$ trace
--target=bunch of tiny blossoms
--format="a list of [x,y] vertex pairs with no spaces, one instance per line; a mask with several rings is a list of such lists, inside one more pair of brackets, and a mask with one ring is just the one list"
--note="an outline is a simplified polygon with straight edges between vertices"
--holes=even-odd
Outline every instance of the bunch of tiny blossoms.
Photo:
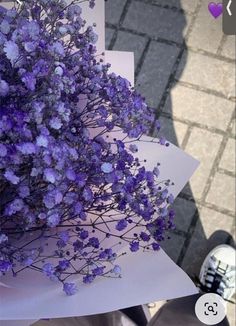
[[[82,282],[91,283],[97,276],[120,277],[121,270],[115,259],[120,256],[115,249],[122,243],[127,244],[130,251],[135,252],[141,249],[159,250],[159,242],[166,238],[166,231],[173,227],[174,211],[168,207],[173,201],[173,197],[169,192],[170,181],[158,181],[159,170],[158,165],[151,171],[147,171],[135,154],[138,150],[136,144],[152,125],[159,130],[159,124],[155,122],[152,110],[145,104],[144,99],[131,88],[127,80],[108,72],[110,65],[104,63],[97,54],[95,44],[98,38],[91,27],[85,27],[86,23],[81,16],[80,1],[73,1],[69,4],[62,0],[26,0],[20,5],[16,4],[10,11],[0,6],[0,276],[4,278],[9,272],[14,276],[26,269],[42,273],[52,280],[61,282],[65,293],[72,296],[77,290],[76,284],[67,280],[71,277],[80,275]],[[123,138],[119,139],[107,137],[119,128],[123,132]],[[87,4],[92,8],[96,4],[91,0]],[[162,139],[158,142],[165,146],[166,141]]]

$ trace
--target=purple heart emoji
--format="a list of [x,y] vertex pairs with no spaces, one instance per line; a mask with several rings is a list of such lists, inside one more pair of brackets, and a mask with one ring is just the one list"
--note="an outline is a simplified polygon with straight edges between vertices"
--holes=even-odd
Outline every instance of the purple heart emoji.
[[210,4],[209,2],[208,9],[211,14],[215,19],[219,17],[222,13],[223,9],[223,7],[222,3],[219,3],[217,4],[213,2],[211,2]]

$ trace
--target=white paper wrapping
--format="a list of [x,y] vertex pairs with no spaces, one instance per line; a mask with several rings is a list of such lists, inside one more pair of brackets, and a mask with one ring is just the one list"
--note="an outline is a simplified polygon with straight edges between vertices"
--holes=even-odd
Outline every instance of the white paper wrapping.
[[[187,275],[161,250],[157,252],[142,252],[132,253],[127,249],[127,254],[121,257],[117,262],[122,267],[122,279],[99,278],[89,285],[78,283],[79,290],[76,295],[68,297],[62,292],[61,285],[47,280],[34,272],[29,276],[19,274],[21,282],[15,287],[10,277],[0,281],[9,287],[0,285],[0,326],[27,326],[42,318],[55,318],[88,315],[107,312],[150,302],[186,296],[197,293],[196,287]],[[161,180],[170,179],[176,184],[170,190],[176,198],[195,170],[199,163],[174,145],[167,147],[154,143],[144,141],[138,143],[139,151],[137,156],[147,159],[146,166],[150,170],[160,161]],[[134,62],[132,53],[124,52],[106,51],[105,61],[111,63],[111,70],[124,77],[134,84]],[[96,22],[99,39],[98,47],[99,53],[103,52],[105,47],[104,28],[104,0],[97,0],[96,10],[91,17],[91,9],[86,9],[83,14],[89,23]],[[27,282],[31,277],[33,282],[41,286],[27,287]],[[151,140],[148,138],[143,136],[143,140]]]

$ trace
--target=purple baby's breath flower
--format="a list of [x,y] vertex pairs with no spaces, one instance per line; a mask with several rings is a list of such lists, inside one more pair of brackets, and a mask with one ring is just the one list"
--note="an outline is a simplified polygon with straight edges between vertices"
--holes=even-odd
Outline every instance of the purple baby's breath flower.
[[65,270],[69,268],[70,264],[71,263],[67,260],[65,259],[61,261],[59,261],[59,265],[60,269]]
[[76,174],[72,168],[68,168],[70,169],[67,169],[66,174],[67,178],[72,181],[76,180]]
[[0,25],[0,31],[4,34],[8,34],[10,31],[10,25],[7,20],[3,20]]
[[24,45],[25,50],[30,53],[31,52],[35,51],[37,47],[37,43],[35,42],[25,42]]
[[82,10],[80,6],[75,4],[71,6],[70,6],[67,11],[67,15],[68,19],[72,20],[76,17],[77,17],[81,14]]
[[59,234],[60,239],[64,241],[64,243],[67,243],[69,240],[69,232],[67,231],[61,231]]
[[157,243],[153,243],[152,246],[153,250],[156,251],[160,250],[160,245]]
[[48,140],[46,136],[42,135],[41,135],[37,137],[36,140],[37,145],[41,147],[45,147],[45,149],[48,145]]
[[89,0],[89,6],[91,9],[94,8],[95,4],[95,0]]
[[56,67],[54,72],[56,72],[54,73],[60,76],[64,75],[63,74],[63,68],[59,66],[57,67]]
[[174,196],[171,194],[170,193],[167,199],[168,203],[173,204],[174,202]]
[[147,241],[151,240],[150,239],[150,235],[146,234],[148,233],[142,232],[140,234],[141,239],[146,242]]
[[46,180],[51,183],[55,183],[56,181],[56,177],[57,175],[55,170],[51,168],[46,168],[44,171],[44,175]]
[[4,49],[4,51],[8,59],[10,60],[12,65],[14,65],[14,64],[18,58],[19,56],[19,50],[18,46],[15,42],[11,41],[7,41],[5,44]]
[[100,243],[98,239],[99,238],[93,237],[89,239],[89,243],[92,247],[97,248],[99,248]]
[[78,289],[75,283],[64,283],[63,286],[63,290],[66,294],[67,295],[74,295],[78,290]]
[[8,170],[4,173],[4,177],[13,184],[15,185],[19,183],[20,179],[20,178],[15,175],[13,171],[9,170]]
[[105,173],[111,173],[113,171],[113,167],[111,163],[103,163],[101,167],[101,170]]
[[87,239],[89,236],[89,232],[85,230],[84,230],[80,232],[80,238],[83,240]]
[[52,213],[54,214],[50,214],[47,219],[47,225],[50,227],[56,227],[60,222],[60,217],[58,213]]
[[51,52],[56,55],[63,56],[64,56],[65,52],[64,54],[64,49],[63,45],[59,42],[55,42],[50,48]]
[[77,240],[73,243],[74,251],[81,251],[83,248],[84,247],[83,242],[82,242],[78,240]]
[[165,145],[166,141],[167,140],[163,137],[160,137],[159,141],[161,145]]
[[27,143],[24,143],[17,145],[17,149],[23,154],[26,155],[30,155],[35,153],[36,151],[35,145],[34,144],[30,142],[25,142]]
[[58,130],[62,127],[62,123],[60,119],[61,118],[55,117],[50,120],[50,124],[51,128]]
[[33,264],[34,262],[34,261],[31,257],[27,257],[23,262],[24,267],[25,266],[29,266]]
[[175,215],[175,212],[172,208],[169,212],[169,218],[172,219],[173,219]]
[[20,186],[19,191],[19,195],[21,198],[25,198],[30,195],[30,190],[28,186]]
[[44,213],[40,213],[38,216],[39,219],[41,220],[45,220],[47,217],[48,216]]
[[130,243],[130,250],[133,252],[135,252],[139,250],[139,242],[137,241],[132,241],[134,242]]
[[9,271],[12,267],[12,263],[8,261],[4,260],[0,260],[0,272],[5,272]]
[[26,88],[32,91],[36,90],[35,89],[36,83],[36,79],[34,75],[34,74],[28,72],[24,74],[23,74],[21,78],[23,83],[25,84]]
[[77,183],[79,187],[83,187],[85,185],[86,181],[86,175],[83,173],[78,173],[76,179]]
[[87,201],[89,202],[93,200],[93,194],[92,190],[88,187],[85,187],[83,191],[83,198]]
[[38,77],[44,77],[48,75],[49,73],[49,67],[48,62],[43,59],[39,59],[35,64],[33,67],[33,74]]
[[0,80],[0,96],[5,97],[9,92],[9,87],[8,83],[4,80]]
[[115,265],[112,271],[114,274],[120,275],[121,273],[121,267],[119,265]]
[[83,208],[82,204],[79,202],[77,202],[74,208],[74,210],[76,214],[80,214]]
[[0,157],[5,157],[7,154],[7,149],[5,145],[4,144],[0,144]]
[[40,28],[37,22],[35,21],[29,21],[31,22],[27,22],[22,26],[21,31],[20,31],[23,38],[26,39],[36,40],[38,37],[40,32]]
[[138,148],[137,145],[133,144],[132,143],[129,147],[130,151],[133,153],[134,153],[138,152]]
[[42,270],[45,275],[49,277],[53,276],[55,272],[55,270],[52,264],[51,263],[47,263],[43,265]]
[[121,220],[117,223],[116,228],[118,231],[122,231],[128,226],[128,222],[124,219]]
[[8,241],[8,236],[5,234],[1,233],[0,236],[0,244],[1,244]]
[[92,270],[93,275],[95,276],[99,276],[103,275],[105,267],[106,266],[101,266],[103,267],[96,267],[96,268]]
[[21,211],[24,205],[24,203],[22,199],[15,199],[7,206],[6,211],[7,215],[11,216],[13,215],[17,212]]
[[93,282],[95,278],[95,276],[93,275],[87,274],[89,275],[87,275],[83,277],[83,281],[85,284],[89,284]]

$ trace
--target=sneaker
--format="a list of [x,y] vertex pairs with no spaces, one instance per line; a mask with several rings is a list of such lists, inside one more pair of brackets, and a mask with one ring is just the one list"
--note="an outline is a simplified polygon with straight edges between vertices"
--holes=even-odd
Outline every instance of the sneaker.
[[206,257],[201,267],[199,278],[202,290],[206,292],[210,292],[218,294],[223,297],[227,301],[229,301],[235,292],[236,267],[235,264],[236,254],[236,250],[232,247],[228,245],[219,245],[212,250]]

